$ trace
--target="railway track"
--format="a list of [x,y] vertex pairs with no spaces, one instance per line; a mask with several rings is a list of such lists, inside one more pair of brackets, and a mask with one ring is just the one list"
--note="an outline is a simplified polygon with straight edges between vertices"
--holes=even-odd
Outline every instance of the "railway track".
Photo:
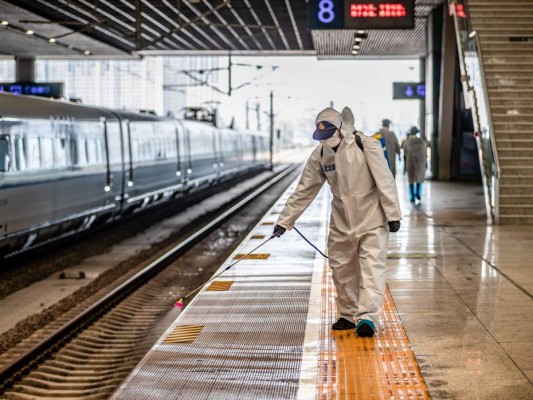
[[[21,347],[20,353],[0,370],[0,399],[41,399],[62,398],[105,399],[110,395],[167,327],[166,318],[175,318],[179,310],[172,307],[176,298],[208,279],[237,244],[238,231],[251,228],[260,217],[257,211],[251,212],[246,206],[253,202],[255,206],[261,201],[265,202],[264,207],[255,207],[266,210],[293,178],[296,174],[294,166],[282,172],[224,212],[213,219],[130,278],[124,277],[122,283],[104,295],[98,293],[54,323],[53,333],[47,334],[43,332],[38,343],[28,342],[27,348]],[[269,200],[258,199],[270,190],[274,190]]]

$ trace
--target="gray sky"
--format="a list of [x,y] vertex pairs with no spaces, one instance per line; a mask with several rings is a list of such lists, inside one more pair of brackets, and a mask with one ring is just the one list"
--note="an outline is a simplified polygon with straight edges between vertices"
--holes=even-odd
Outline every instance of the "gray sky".
[[[352,107],[356,121],[356,127],[368,133],[379,128],[381,119],[386,117],[393,120],[393,128],[402,136],[409,126],[418,124],[418,100],[392,100],[392,81],[418,81],[419,71],[419,60],[318,60],[314,57],[299,57],[233,57],[232,62],[265,66],[260,71],[250,67],[233,67],[233,87],[235,87],[271,69],[270,66],[276,65],[280,68],[249,85],[235,91],[231,97],[223,97],[219,108],[223,116],[235,115],[237,124],[241,126],[245,126],[245,103],[248,98],[251,106],[260,101],[262,110],[269,111],[269,91],[274,90],[274,109],[278,123],[298,120],[298,124],[302,125],[302,134],[312,131],[314,118],[319,111],[334,102],[334,107],[339,110],[346,106]],[[251,128],[255,128],[255,114],[250,112]],[[225,88],[227,84],[223,73],[220,86]]]

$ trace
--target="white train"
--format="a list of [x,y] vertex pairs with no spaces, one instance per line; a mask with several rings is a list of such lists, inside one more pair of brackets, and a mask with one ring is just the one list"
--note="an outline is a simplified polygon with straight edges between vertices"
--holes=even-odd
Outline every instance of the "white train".
[[109,223],[124,215],[176,197],[181,197],[192,191],[254,169],[266,168],[269,164],[269,137],[256,132],[216,128],[209,124],[195,121],[164,119],[149,115],[116,111],[37,98],[0,93],[0,258],[32,248],[103,223]]

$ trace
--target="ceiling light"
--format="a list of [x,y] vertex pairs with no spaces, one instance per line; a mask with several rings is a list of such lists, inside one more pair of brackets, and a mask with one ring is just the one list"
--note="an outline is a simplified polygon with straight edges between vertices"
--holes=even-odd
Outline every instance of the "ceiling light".
[[34,31],[32,30],[28,30],[27,29],[26,34],[31,35],[35,34],[34,33]]
[[354,41],[358,43],[362,42],[363,39],[359,37],[355,37],[357,38],[354,38]]
[[1,21],[0,25],[5,26],[9,25],[9,22],[7,21]]
[[51,43],[55,43],[56,41],[56,39],[54,38],[50,38],[48,41]]
[[472,31],[471,33],[470,31],[469,37],[471,38],[475,37],[476,33],[476,31]]
[[366,32],[363,30],[356,30],[356,34],[363,34]]
[[353,47],[353,49],[358,50],[360,47],[360,45],[358,44],[354,44]]
[[352,50],[351,54],[352,52],[352,55],[357,55],[358,54],[358,50]]
[[90,55],[91,53],[91,52],[87,50],[83,53],[86,55]]

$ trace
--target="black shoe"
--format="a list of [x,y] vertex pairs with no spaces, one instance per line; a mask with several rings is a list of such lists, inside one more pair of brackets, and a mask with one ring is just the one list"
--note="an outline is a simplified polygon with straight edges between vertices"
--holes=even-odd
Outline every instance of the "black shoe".
[[352,322],[346,319],[341,317],[332,325],[332,329],[335,330],[344,330],[353,329],[355,326],[356,325]]

